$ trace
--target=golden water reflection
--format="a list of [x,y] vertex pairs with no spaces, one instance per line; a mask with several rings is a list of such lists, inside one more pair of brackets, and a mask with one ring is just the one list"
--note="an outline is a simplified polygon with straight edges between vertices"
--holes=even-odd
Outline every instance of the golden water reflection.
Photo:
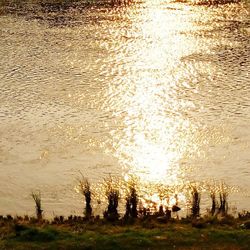
[[[197,106],[195,99],[199,92],[200,85],[197,81],[197,63],[183,61],[184,57],[196,52],[210,49],[207,43],[202,46],[198,46],[196,36],[186,36],[185,33],[197,29],[197,25],[192,20],[185,17],[185,13],[190,11],[188,6],[174,4],[175,12],[163,11],[165,1],[147,1],[151,8],[142,8],[140,12],[131,10],[130,17],[132,25],[129,33],[125,35],[127,40],[124,44],[124,37],[114,36],[115,43],[108,44],[112,50],[113,46],[120,48],[107,60],[110,64],[110,71],[113,77],[107,92],[106,108],[112,111],[115,117],[121,117],[121,129],[111,131],[112,154],[116,156],[125,169],[125,174],[131,173],[150,180],[158,181],[164,179],[168,182],[174,183],[183,178],[186,173],[180,169],[180,164],[186,157],[191,158],[200,154],[200,128],[200,122],[189,114],[201,108]],[[212,75],[215,67],[209,63],[203,62],[198,68],[208,75]],[[106,153],[111,153],[108,148]],[[224,137],[220,133],[218,137]],[[208,136],[205,140],[210,140]]]

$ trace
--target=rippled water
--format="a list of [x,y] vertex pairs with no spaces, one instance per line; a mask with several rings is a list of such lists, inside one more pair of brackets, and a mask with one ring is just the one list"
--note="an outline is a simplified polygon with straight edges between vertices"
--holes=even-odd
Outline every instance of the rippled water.
[[30,213],[33,209],[30,194],[32,189],[42,189],[45,209],[48,213],[79,213],[82,205],[74,190],[75,181],[79,170],[93,182],[97,182],[110,173],[125,178],[129,173],[148,181],[163,181],[169,184],[184,183],[189,180],[201,181],[210,179],[223,180],[231,185],[241,187],[241,194],[232,195],[230,204],[241,209],[250,209],[249,183],[250,173],[250,84],[249,4],[230,4],[215,6],[196,6],[185,3],[169,3],[165,1],[148,1],[120,9],[100,8],[81,10],[71,8],[64,12],[17,15],[11,14],[0,16],[0,176],[0,213]]

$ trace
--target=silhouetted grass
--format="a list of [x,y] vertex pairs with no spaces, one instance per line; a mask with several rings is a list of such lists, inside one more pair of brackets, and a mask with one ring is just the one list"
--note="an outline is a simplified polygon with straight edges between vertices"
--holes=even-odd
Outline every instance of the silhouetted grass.
[[[139,191],[140,199],[138,197],[138,183],[127,183],[126,196],[122,196],[123,186],[118,181],[118,179],[110,177],[104,180],[104,188],[107,201],[107,209],[103,212],[104,220],[105,221],[117,222],[115,224],[140,221],[143,221],[145,225],[150,227],[153,225],[147,225],[148,221],[156,221],[163,223],[167,223],[180,217],[174,216],[171,219],[171,212],[175,215],[181,208],[179,205],[179,196],[176,190],[171,195],[171,199],[175,197],[175,203],[170,211],[169,198],[170,195],[168,191],[165,195],[157,193],[157,191],[143,194],[141,186]],[[209,223],[214,224],[231,225],[235,223],[233,217],[228,214],[228,196],[230,188],[222,182],[219,187],[209,190],[212,200],[212,204],[211,213],[206,217],[200,218],[201,184],[187,184],[183,190],[188,190],[188,193],[191,194],[191,216],[187,216],[187,222],[192,222],[193,227],[203,228],[203,223],[207,223],[210,219]],[[85,217],[79,216],[70,216],[66,219],[62,216],[56,216],[52,222],[54,224],[62,225],[69,224],[73,225],[87,222],[91,223],[101,221],[100,217],[93,217],[92,213],[90,184],[86,178],[82,175],[80,179],[78,179],[78,190],[83,196],[85,200],[85,206],[84,213]],[[10,215],[3,217],[0,216],[0,220],[9,221],[21,221],[29,223],[44,223],[43,216],[43,212],[41,204],[41,193],[38,191],[31,194],[36,206],[36,218],[26,216],[23,218],[19,216],[14,218]],[[125,206],[125,214],[122,220],[119,220],[120,215],[118,211],[119,198],[125,198],[125,203],[121,204]],[[243,220],[249,219],[249,212],[239,214],[239,218]],[[220,205],[218,208],[218,213],[214,212],[217,208],[216,195],[218,192],[220,199]],[[91,220],[86,220],[86,218],[91,218]],[[133,220],[124,220],[127,218]],[[169,186],[166,190],[170,190]]]
[[62,216],[55,216],[52,222],[54,224],[63,224],[65,220],[64,217],[65,216],[60,215]]
[[85,207],[84,214],[86,218],[90,218],[92,215],[91,197],[91,193],[90,184],[88,180],[81,174],[81,179],[79,179],[79,190],[81,194],[85,197]]
[[39,191],[37,192],[32,192],[31,195],[34,201],[35,201],[35,205],[37,218],[38,220],[42,220],[42,215],[43,211],[41,205],[41,192]]
[[243,211],[238,213],[238,218],[241,219],[250,219],[250,212],[245,210],[243,210]]
[[138,196],[137,194],[135,181],[131,180],[129,183],[128,191],[125,200],[126,198],[126,207],[125,218],[137,218],[138,214],[137,208],[138,204]]
[[105,192],[108,202],[108,206],[106,210],[105,210],[103,214],[105,219],[106,219],[109,221],[116,221],[119,217],[118,208],[118,204],[120,196],[120,194],[119,190],[116,186],[111,176],[110,177],[104,180],[105,188]]
[[221,182],[219,195],[220,203],[218,211],[220,215],[221,214],[223,216],[227,215],[228,211],[228,197],[229,193],[228,192],[228,187],[224,184],[226,183],[222,183]]
[[191,189],[192,200],[191,207],[191,216],[194,218],[196,218],[200,216],[200,205],[201,195],[196,186],[192,186]]
[[216,199],[216,193],[215,191],[211,191],[210,193],[210,197],[212,201],[211,209],[210,212],[212,216],[214,216],[218,207],[218,205]]

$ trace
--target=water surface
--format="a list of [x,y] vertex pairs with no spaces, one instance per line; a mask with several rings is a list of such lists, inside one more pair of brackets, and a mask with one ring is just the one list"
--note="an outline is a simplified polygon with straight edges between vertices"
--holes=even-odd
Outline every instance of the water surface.
[[143,3],[115,9],[105,8],[94,8],[81,11],[72,8],[66,11],[49,14],[0,15],[0,154],[0,213],[32,213],[33,209],[30,193],[33,189],[42,189],[46,213],[80,213],[82,204],[74,189],[79,170],[95,184],[110,173],[125,179],[131,173],[146,181],[178,184],[190,181],[224,180],[230,185],[240,187],[242,192],[231,196],[231,205],[240,209],[250,209],[249,183],[250,173],[250,82],[249,5],[243,3],[214,6],[197,6],[185,3],[169,3],[163,0],[155,1],[147,0]]

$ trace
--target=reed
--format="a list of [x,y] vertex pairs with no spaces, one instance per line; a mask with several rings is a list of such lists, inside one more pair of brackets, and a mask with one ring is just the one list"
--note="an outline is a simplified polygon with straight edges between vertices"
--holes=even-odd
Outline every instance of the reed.
[[[126,209],[123,219],[129,218],[133,220],[127,220],[135,223],[134,219],[137,218],[144,220],[150,218],[157,218],[166,221],[170,220],[172,215],[178,219],[178,211],[181,210],[179,203],[179,196],[182,189],[187,191],[187,195],[191,195],[190,203],[191,214],[186,215],[188,219],[196,219],[200,217],[200,211],[201,191],[204,190],[199,183],[191,183],[183,187],[178,189],[160,184],[156,188],[152,188],[152,185],[146,189],[142,188],[143,184],[138,182],[130,181],[126,183],[126,197],[123,196],[124,186],[121,185],[118,178],[112,178],[110,175],[108,179],[104,179],[104,186],[101,185],[103,191],[103,186],[107,200],[107,206],[103,214],[104,218],[108,221],[117,221],[121,215],[118,212],[118,207],[121,196],[125,198]],[[227,219],[231,216],[228,213],[228,198],[231,188],[224,183],[213,185],[208,185],[209,189],[205,189],[210,193],[212,204],[209,216],[215,220],[219,214],[223,219]],[[84,217],[71,216],[65,220],[63,216],[56,216],[54,220],[55,224],[61,224],[67,221],[83,221],[92,218],[88,222],[96,220],[95,219],[92,212],[93,210],[91,205],[93,193],[89,181],[80,172],[81,176],[78,181],[77,191],[83,196],[85,205],[84,210]],[[31,192],[31,196],[35,202],[36,214],[36,218],[24,218],[25,221],[34,220],[43,222],[43,212],[41,202],[41,191]],[[239,219],[243,218],[244,219],[250,217],[249,212],[239,214]],[[175,200],[175,204],[170,208],[170,194]],[[95,191],[95,194],[103,195],[102,191],[99,192]],[[8,220],[12,220],[10,215],[5,218]],[[216,198],[219,193],[219,205]],[[152,191],[147,193],[147,190],[151,190]],[[140,194],[140,200],[138,194]]]
[[129,191],[126,197],[126,207],[125,218],[137,218],[138,214],[137,208],[138,202],[138,197],[135,185],[135,183],[132,183],[129,187]]
[[218,203],[216,199],[216,192],[214,191],[210,191],[210,196],[212,203],[210,213],[213,217],[214,216],[218,208]]
[[[160,202],[159,206],[158,213],[159,216],[163,216],[170,220],[171,217],[171,210],[169,209],[170,203],[170,194],[174,192],[174,190],[168,185],[166,185],[158,184],[156,189],[157,191],[158,197],[159,195]],[[176,203],[178,203],[178,198],[176,195],[177,201],[176,199]]]
[[192,186],[191,189],[192,202],[191,205],[191,216],[194,218],[196,218],[200,216],[200,205],[201,195],[196,186]]
[[35,192],[32,192],[31,195],[34,201],[35,201],[35,205],[37,218],[38,220],[42,220],[42,215],[43,211],[41,205],[41,192],[39,191]]
[[91,218],[92,214],[91,197],[92,196],[91,193],[90,184],[87,178],[86,178],[80,173],[81,174],[81,178],[79,180],[79,192],[84,196],[85,200],[85,205],[84,214],[87,219]]
[[225,184],[224,181],[222,184],[221,182],[219,195],[220,205],[218,211],[220,215],[225,216],[227,215],[228,211],[228,194],[229,196],[228,188]]
[[103,214],[105,219],[106,219],[109,221],[114,221],[118,220],[119,216],[118,210],[118,206],[120,195],[119,189],[114,181],[111,176],[109,178],[105,179],[104,178],[105,190],[107,192],[105,192],[108,202],[108,206],[106,210],[105,210]]

